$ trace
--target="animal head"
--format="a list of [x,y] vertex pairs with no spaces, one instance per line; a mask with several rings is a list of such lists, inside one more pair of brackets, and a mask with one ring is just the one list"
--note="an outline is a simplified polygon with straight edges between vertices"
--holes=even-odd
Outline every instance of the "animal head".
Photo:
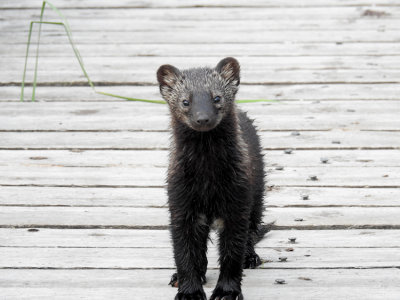
[[240,66],[238,62],[235,58],[229,57],[220,61],[215,68],[195,68],[182,71],[171,65],[162,65],[157,72],[157,79],[159,83],[160,92],[164,100],[166,100],[170,108],[171,114],[180,122],[197,131],[209,131],[216,127],[231,110],[234,106],[235,95],[237,93],[240,81]]

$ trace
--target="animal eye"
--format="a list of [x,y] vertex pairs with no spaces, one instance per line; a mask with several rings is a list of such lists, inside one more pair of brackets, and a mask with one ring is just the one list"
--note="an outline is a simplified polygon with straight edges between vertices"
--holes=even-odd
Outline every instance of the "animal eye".
[[188,100],[183,100],[182,103],[184,106],[189,106],[189,104],[190,104]]
[[219,96],[217,96],[213,99],[214,103],[219,103],[221,99],[221,97]]

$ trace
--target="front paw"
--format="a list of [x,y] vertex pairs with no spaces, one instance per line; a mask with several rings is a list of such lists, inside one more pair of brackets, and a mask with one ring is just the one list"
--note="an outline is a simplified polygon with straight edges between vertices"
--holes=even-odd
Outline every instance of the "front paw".
[[175,300],[207,300],[205,293],[201,290],[202,291],[196,291],[195,293],[191,293],[189,294],[180,292],[175,296]]
[[241,292],[239,291],[225,291],[221,288],[219,288],[217,287],[210,298],[210,300],[243,300],[243,296]]

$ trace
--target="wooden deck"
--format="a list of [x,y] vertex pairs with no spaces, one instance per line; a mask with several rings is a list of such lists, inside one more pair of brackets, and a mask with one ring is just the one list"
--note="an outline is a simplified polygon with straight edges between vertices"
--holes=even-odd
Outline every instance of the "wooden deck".
[[[203,65],[213,66],[224,56],[235,56],[241,62],[243,73],[239,99],[278,99],[277,103],[240,104],[257,121],[266,155],[269,188],[265,221],[276,220],[275,229],[259,244],[258,253],[266,260],[260,269],[246,270],[243,285],[245,299],[373,299],[400,300],[400,3],[395,0],[294,0],[166,1],[105,1],[52,0],[69,20],[74,37],[89,73],[101,90],[131,97],[160,99],[154,73],[159,65],[169,63],[181,68]],[[164,189],[169,135],[167,106],[129,102],[95,94],[87,85],[62,28],[44,25],[36,102],[19,102],[19,97],[29,21],[38,19],[41,4],[39,0],[0,1],[0,299],[173,299],[177,290],[166,285],[174,269],[168,231],[167,201]],[[215,245],[210,244],[207,291],[209,296],[218,276]],[[32,81],[33,58],[28,67],[28,81]],[[46,11],[46,20],[58,20],[51,11]],[[274,284],[277,278],[285,279],[286,285]],[[284,154],[287,148],[293,149],[292,154]],[[287,257],[287,262],[281,262],[278,257]]]

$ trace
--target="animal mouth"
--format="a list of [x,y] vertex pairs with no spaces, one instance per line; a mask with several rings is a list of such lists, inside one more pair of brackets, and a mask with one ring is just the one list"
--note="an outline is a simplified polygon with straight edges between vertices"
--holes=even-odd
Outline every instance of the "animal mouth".
[[189,116],[186,120],[186,122],[187,126],[188,126],[195,131],[202,132],[207,132],[212,130],[217,127],[220,122],[221,118],[219,118],[218,114],[217,116],[209,115],[211,114],[205,115],[200,115],[190,115]]
[[205,124],[199,124],[191,122],[190,126],[193,130],[201,132],[206,132],[211,130],[215,128],[216,126],[215,122],[213,122]]

